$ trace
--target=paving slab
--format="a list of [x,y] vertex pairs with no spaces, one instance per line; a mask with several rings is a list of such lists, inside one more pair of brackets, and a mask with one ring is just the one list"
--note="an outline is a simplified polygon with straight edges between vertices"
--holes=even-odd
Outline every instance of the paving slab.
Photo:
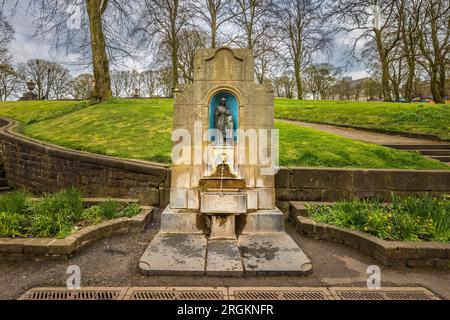
[[176,234],[157,234],[139,261],[139,268],[142,273],[146,275],[204,275],[205,271],[205,266],[207,243],[206,237],[202,235]]
[[254,276],[261,275],[304,275],[309,274],[312,270],[312,263],[299,247],[287,233],[276,233],[272,234],[240,235],[238,241],[246,275]]
[[239,250],[238,243],[236,240],[208,240],[207,260],[206,271],[208,276],[242,277],[244,273],[242,262]]

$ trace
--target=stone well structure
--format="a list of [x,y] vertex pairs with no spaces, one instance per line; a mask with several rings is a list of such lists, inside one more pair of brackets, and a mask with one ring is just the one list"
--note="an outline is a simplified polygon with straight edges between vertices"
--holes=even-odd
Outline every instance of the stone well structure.
[[255,84],[253,55],[251,50],[223,48],[201,50],[196,54],[194,83],[176,89],[175,98],[173,132],[174,149],[170,196],[170,205],[162,212],[160,232],[152,242],[139,263],[140,269],[144,274],[200,274],[234,276],[246,274],[259,274],[278,273],[301,274],[312,270],[311,263],[294,241],[284,231],[284,215],[276,206],[275,177],[277,162],[277,136],[273,130],[274,118],[274,97],[271,84]]

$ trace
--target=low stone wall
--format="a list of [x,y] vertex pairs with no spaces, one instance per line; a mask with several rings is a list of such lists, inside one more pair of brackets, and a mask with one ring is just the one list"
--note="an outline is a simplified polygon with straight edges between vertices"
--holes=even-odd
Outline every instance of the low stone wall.
[[65,260],[92,242],[108,237],[142,231],[152,218],[154,209],[151,207],[142,207],[141,213],[132,218],[121,218],[108,221],[92,226],[83,229],[63,239],[33,239],[17,238],[13,239],[5,238],[0,238],[0,261],[44,260]]
[[145,162],[131,161],[65,149],[27,138],[12,131],[18,125],[13,121],[2,119],[0,125],[0,150],[6,178],[10,186],[16,188],[25,188],[36,193],[56,191],[73,186],[79,188],[88,197],[138,198],[143,205],[162,206],[167,204],[170,186],[165,182],[170,182],[170,169],[166,166]]
[[[51,192],[72,186],[79,188],[89,197],[139,198],[144,205],[164,207],[169,203],[171,172],[168,166],[141,161],[131,161],[70,150],[27,138],[12,131],[18,125],[13,121],[0,119],[0,151],[8,184],[16,188],[23,187],[37,193],[46,191]],[[450,171],[383,170],[308,168],[282,168],[276,176],[277,202],[281,208],[288,207],[289,201],[335,201],[354,198],[377,198],[384,201],[390,201],[391,193],[406,195],[429,192],[438,193],[450,193]]]
[[410,195],[424,193],[432,193],[441,194],[450,193],[450,171],[438,170],[426,170],[422,171],[412,170],[343,169],[311,168],[293,168],[289,169],[281,169],[276,177],[277,199],[279,203],[286,203],[292,201],[311,201],[332,202],[346,199],[359,198],[376,198],[387,202],[391,200],[392,193],[399,195]]
[[450,268],[450,244],[446,243],[432,242],[386,241],[363,232],[322,223],[318,223],[306,217],[296,216],[295,221],[297,230],[304,235],[318,239],[332,241],[346,245],[359,250],[373,257],[382,264],[386,266],[428,267]]

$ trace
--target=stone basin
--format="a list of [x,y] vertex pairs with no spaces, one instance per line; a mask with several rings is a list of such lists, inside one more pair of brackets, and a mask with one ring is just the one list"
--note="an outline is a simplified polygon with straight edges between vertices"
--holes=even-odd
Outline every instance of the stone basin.
[[238,215],[247,213],[247,194],[243,192],[229,192],[225,193],[215,192],[202,192],[201,195],[200,208],[200,212],[204,214],[211,215]]

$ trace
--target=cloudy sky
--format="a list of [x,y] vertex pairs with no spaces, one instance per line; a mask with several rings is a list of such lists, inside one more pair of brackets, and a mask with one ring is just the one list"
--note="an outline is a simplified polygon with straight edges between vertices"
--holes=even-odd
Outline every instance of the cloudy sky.
[[[11,20],[16,32],[15,37],[10,49],[15,64],[26,61],[33,58],[40,58],[58,62],[66,66],[74,75],[89,71],[86,67],[74,64],[69,62],[76,61],[76,57],[67,55],[62,52],[58,52],[52,48],[52,39],[39,36],[33,36],[34,32],[33,23],[33,17],[26,14],[25,8],[20,8]],[[346,57],[345,55],[347,46],[346,41],[351,41],[346,37],[343,36],[338,38],[334,47],[330,54],[322,55],[317,58],[315,62],[322,63],[330,63],[337,66],[344,67],[346,63]],[[347,68],[346,74],[354,79],[364,78],[368,76],[364,66],[356,64]],[[144,62],[140,59],[134,60],[128,59],[125,63],[117,68],[122,69],[126,68],[140,70],[146,67],[147,60]]]

